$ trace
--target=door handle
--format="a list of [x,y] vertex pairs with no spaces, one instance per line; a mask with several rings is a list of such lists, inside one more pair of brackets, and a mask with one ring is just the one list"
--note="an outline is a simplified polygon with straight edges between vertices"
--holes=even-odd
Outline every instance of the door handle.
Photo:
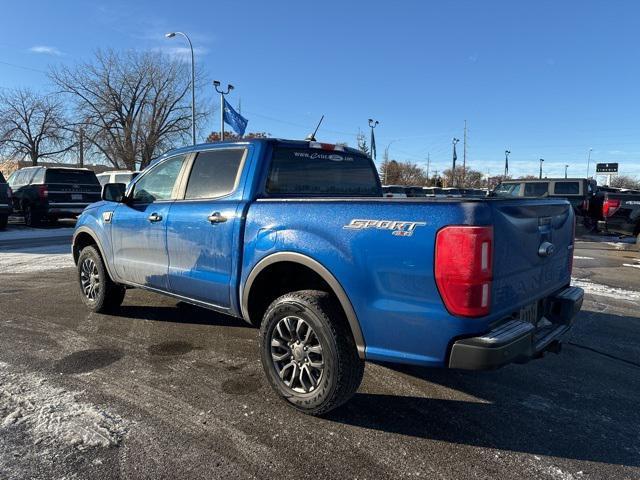
[[222,223],[227,221],[227,218],[220,214],[220,212],[215,212],[208,216],[208,218],[209,222],[214,223]]
[[156,223],[154,222],[158,222],[162,220],[162,216],[157,214],[158,213],[152,213],[148,218],[149,222]]

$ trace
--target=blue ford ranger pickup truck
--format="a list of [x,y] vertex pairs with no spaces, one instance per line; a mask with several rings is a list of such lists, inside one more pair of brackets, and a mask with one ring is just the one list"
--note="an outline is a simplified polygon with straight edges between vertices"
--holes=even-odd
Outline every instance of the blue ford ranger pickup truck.
[[127,186],[113,183],[103,186],[102,201],[90,205],[79,218],[72,245],[82,300],[90,310],[100,312],[118,308],[128,288],[142,288],[246,320],[260,329],[262,365],[271,387],[296,408],[309,414],[321,414],[349,400],[362,380],[365,360],[462,369],[489,369],[542,356],[545,351],[559,351],[561,337],[570,327],[582,304],[583,290],[570,286],[574,241],[574,213],[567,200],[512,198],[383,198],[379,176],[372,160],[355,149],[315,142],[263,139],[244,142],[209,144],[175,150],[160,157]]

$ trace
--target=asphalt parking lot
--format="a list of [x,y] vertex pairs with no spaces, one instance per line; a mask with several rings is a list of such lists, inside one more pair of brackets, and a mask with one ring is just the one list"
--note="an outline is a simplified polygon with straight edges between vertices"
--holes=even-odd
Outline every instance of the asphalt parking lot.
[[586,300],[578,322],[566,339],[562,353],[523,365],[513,365],[494,372],[460,372],[367,364],[364,383],[351,403],[323,418],[308,417],[293,411],[271,393],[259,363],[257,332],[241,321],[141,291],[130,290],[118,315],[89,314],[80,303],[66,235],[60,232],[55,238],[19,242],[0,235],[0,479],[105,478],[384,478],[617,479],[640,478],[640,254],[630,244],[594,235],[583,235],[578,243],[573,275],[586,292]]

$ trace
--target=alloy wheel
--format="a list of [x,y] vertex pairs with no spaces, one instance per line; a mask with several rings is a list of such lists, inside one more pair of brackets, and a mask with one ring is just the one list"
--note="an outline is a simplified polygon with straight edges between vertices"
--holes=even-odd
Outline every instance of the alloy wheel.
[[324,367],[323,349],[316,334],[310,325],[300,317],[292,316],[286,316],[280,320],[272,330],[270,342],[271,348],[271,356],[274,367],[281,381],[290,389],[298,393],[309,393],[315,390],[319,385],[323,375]]
[[100,290],[100,280],[97,266],[94,260],[90,258],[85,258],[81,267],[81,285],[84,295],[90,300],[95,301]]

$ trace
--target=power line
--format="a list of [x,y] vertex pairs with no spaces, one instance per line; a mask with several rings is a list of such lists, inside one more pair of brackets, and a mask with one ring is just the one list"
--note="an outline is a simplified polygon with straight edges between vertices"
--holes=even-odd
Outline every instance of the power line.
[[38,69],[30,67],[19,65],[4,61],[0,61],[0,64],[2,64],[13,67],[21,69],[33,71],[44,74],[47,74],[48,72]]

